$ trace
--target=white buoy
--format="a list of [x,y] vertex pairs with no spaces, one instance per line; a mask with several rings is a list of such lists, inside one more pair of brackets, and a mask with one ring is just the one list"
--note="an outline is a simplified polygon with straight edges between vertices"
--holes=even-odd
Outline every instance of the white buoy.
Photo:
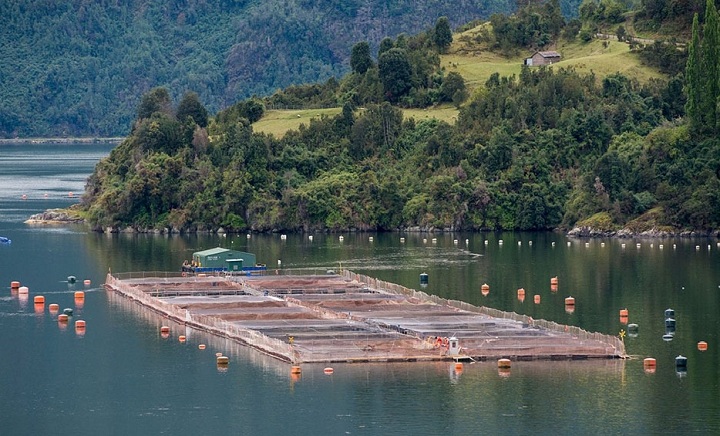
[[369,242],[373,242],[374,240],[374,239],[371,235],[369,238]]
[[344,236],[340,235],[339,237],[339,241],[343,241],[344,240]]
[[281,266],[282,263],[280,259],[277,260],[277,265],[280,266]]
[[455,244],[453,245],[458,245],[458,241],[459,243],[458,239],[454,239],[453,243]]
[[401,243],[405,243],[405,238],[403,237],[401,237],[400,240]]
[[309,241],[313,241],[313,235],[309,235],[308,237]]
[[521,246],[522,245],[522,241],[518,241],[518,246]]
[[503,244],[503,240],[501,238],[498,243],[500,244],[498,245],[502,245]]
[[556,246],[555,245],[555,241],[552,241],[551,244],[552,247]]
[[489,244],[489,240],[485,240],[484,243],[484,245],[488,245]]
[[465,239],[465,244],[468,245],[469,245],[469,239]]
[[586,248],[590,246],[590,243],[588,242],[586,242],[585,245]]
[[247,234],[246,237],[248,239],[252,238],[251,237],[251,234]]
[[569,240],[567,243],[568,248],[569,247],[571,246],[571,242]]
[[664,249],[664,245],[663,244],[659,244],[659,248],[660,250]]
[[437,244],[437,238],[432,238],[432,242],[433,244]]
[[601,247],[605,247],[605,243],[603,242],[601,242]]
[[673,249],[676,249],[676,244],[673,244]]
[[285,240],[287,239],[287,235],[283,234],[281,236],[280,234],[280,238],[281,240]]
[[700,249],[700,246],[698,245],[697,244],[695,248],[696,250],[696,251]]
[[529,241],[528,244],[530,246],[534,245],[533,244],[533,241]]
[[639,250],[641,248],[641,244],[639,243],[637,243],[636,246]]
[[624,248],[622,249],[626,248],[626,244],[624,243],[622,243],[621,246],[621,248]]
[[650,245],[650,248],[654,248],[654,244],[652,242]]
[[427,242],[427,238],[423,238],[423,243],[426,244]]

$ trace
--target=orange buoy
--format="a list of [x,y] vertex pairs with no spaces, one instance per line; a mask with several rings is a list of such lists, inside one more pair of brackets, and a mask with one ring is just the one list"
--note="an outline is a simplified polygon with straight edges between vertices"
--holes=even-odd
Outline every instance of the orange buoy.
[[534,294],[534,303],[536,304],[540,304],[541,300],[541,296],[536,294],[535,296]]
[[25,286],[20,286],[18,290],[19,294],[28,294],[29,292],[29,288]]
[[550,282],[551,286],[557,286],[558,284],[558,278],[557,276],[550,278]]
[[497,361],[498,367],[499,368],[511,368],[511,360],[506,358],[502,358]]
[[627,308],[623,309],[622,308],[619,312],[620,317],[627,317],[629,316],[629,312]]
[[490,290],[490,289],[489,285],[485,283],[481,287],[481,291],[482,295],[486,296],[489,294]]
[[34,297],[34,302],[35,304],[39,304],[44,305],[45,301],[45,297],[40,295]]
[[49,312],[53,315],[57,314],[59,311],[59,305],[55,303],[53,303],[49,305]]
[[78,329],[85,329],[86,327],[86,322],[83,320],[77,320],[75,323],[75,328]]
[[85,286],[87,286],[91,285],[91,280],[87,279],[85,279],[83,283],[84,283]]
[[11,289],[18,290],[20,286],[20,282],[18,281],[11,281]]
[[217,365],[219,365],[224,366],[229,364],[229,357],[220,355],[222,356],[220,356],[216,357],[216,361]]
[[619,319],[620,323],[625,325],[628,324],[628,317],[626,316],[620,316]]
[[44,304],[40,303],[41,304],[35,303],[34,306],[34,310],[35,314],[43,314],[44,312]]
[[565,298],[565,305],[568,306],[573,306],[575,305],[575,301],[574,297],[570,297],[572,296]]
[[643,362],[644,370],[647,373],[655,373],[656,369],[656,359],[654,358],[645,358]]
[[198,347],[200,350],[204,350],[206,347],[206,345],[204,344],[199,344]]
[[708,347],[708,346],[707,342],[703,341],[699,341],[697,345],[698,350],[703,351],[707,351]]
[[519,300],[520,302],[524,302],[525,298],[525,290],[522,288],[521,288],[517,290],[518,301]]
[[76,291],[74,294],[74,298],[77,299],[83,299],[85,298],[85,294],[84,291]]
[[558,285],[551,285],[550,288],[551,292],[557,292],[558,290]]
[[182,335],[181,334],[178,338],[179,342],[185,342],[186,340],[186,336]]
[[301,367],[299,366],[292,366],[291,369],[291,374],[301,374]]
[[161,326],[160,330],[162,334],[163,333],[168,333],[170,332],[170,328],[167,326]]
[[69,319],[69,317],[68,315],[63,313],[58,315],[58,321],[62,323],[67,323]]
[[334,373],[334,369],[331,367],[325,367],[323,371],[325,374],[329,375]]
[[464,366],[462,362],[456,362],[454,368],[457,373],[462,372],[464,368]]

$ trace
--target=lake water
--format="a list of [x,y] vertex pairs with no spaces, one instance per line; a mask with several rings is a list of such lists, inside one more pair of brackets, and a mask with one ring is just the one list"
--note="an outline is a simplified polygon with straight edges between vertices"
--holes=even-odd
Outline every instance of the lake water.
[[[0,145],[0,236],[12,238],[12,245],[0,245],[0,433],[10,435],[69,433],[78,435],[179,434],[317,435],[376,434],[720,434],[720,410],[718,318],[720,311],[720,250],[715,239],[601,240],[569,239],[557,233],[359,234],[315,234],[312,242],[306,235],[254,235],[250,236],[94,234],[82,226],[33,226],[22,223],[30,214],[75,203],[94,164],[111,150],[108,145]],[[101,289],[107,271],[175,270],[192,252],[216,246],[250,251],[271,268],[294,268],[321,273],[331,269],[344,268],[419,289],[419,273],[429,273],[427,292],[615,335],[628,327],[619,320],[619,309],[629,309],[629,322],[639,324],[639,335],[625,338],[629,361],[515,362],[509,377],[499,376],[495,362],[468,363],[458,375],[450,363],[334,364],[334,375],[324,375],[322,365],[304,365],[300,380],[291,379],[289,366],[240,345],[171,324],[174,338],[185,333],[188,342],[160,338],[159,327],[167,321]],[[49,302],[75,310],[73,318],[87,320],[86,334],[77,335],[71,322],[64,330],[47,311]],[[674,308],[678,325],[672,341],[665,341],[664,309]],[[15,279],[31,289],[27,300],[10,292],[10,282]],[[643,371],[643,357],[656,357],[658,370],[651,375]],[[230,365],[223,371],[215,366],[215,351],[230,356]],[[675,356],[688,356],[687,372],[676,372]],[[568,296],[576,297],[576,311],[567,314],[562,300]],[[33,296],[45,295],[45,309],[36,313]],[[73,297],[76,290],[86,290],[85,303],[77,307]],[[558,275],[560,290],[551,293],[549,280]],[[520,303],[515,291],[523,286],[528,298]],[[492,286],[488,297],[479,292],[483,282]],[[697,351],[697,341],[707,341],[708,351]],[[69,274],[78,277],[78,284],[67,284]],[[533,295],[541,295],[541,304],[533,304]]]

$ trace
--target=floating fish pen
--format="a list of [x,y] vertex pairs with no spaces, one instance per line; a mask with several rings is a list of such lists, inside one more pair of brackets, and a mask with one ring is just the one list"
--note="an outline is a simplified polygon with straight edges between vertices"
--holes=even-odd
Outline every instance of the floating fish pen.
[[484,360],[504,358],[515,360],[550,360],[605,359],[625,357],[624,343],[615,336],[593,333],[574,327],[443,298],[347,271],[340,274],[314,275],[237,276],[183,276],[166,273],[140,273],[108,274],[104,287],[178,322],[223,337],[233,339],[284,361],[293,363],[328,362],[382,362],[456,360]]

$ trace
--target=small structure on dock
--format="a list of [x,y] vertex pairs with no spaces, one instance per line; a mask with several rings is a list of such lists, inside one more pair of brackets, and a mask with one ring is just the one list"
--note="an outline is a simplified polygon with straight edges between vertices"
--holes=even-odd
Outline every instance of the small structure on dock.
[[198,273],[219,272],[227,272],[233,274],[243,274],[260,273],[266,271],[266,265],[256,263],[256,256],[252,253],[245,252],[218,247],[215,248],[194,252],[191,263],[184,263],[182,266],[182,272]]

